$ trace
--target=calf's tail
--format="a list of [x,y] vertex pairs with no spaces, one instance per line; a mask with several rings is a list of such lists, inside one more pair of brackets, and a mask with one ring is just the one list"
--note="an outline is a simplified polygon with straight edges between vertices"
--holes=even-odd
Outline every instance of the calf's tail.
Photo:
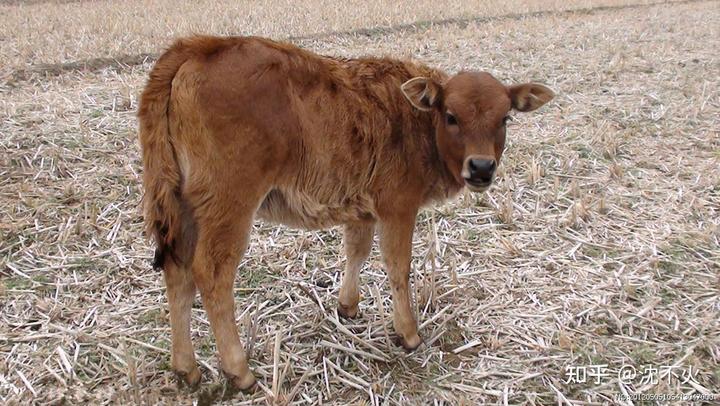
[[202,58],[217,52],[228,44],[227,40],[209,37],[197,36],[178,40],[158,60],[154,66],[140,100],[138,115],[139,121],[139,138],[142,151],[143,171],[143,181],[145,189],[144,202],[144,216],[147,234],[155,238],[156,248],[153,264],[155,268],[162,268],[169,257],[179,266],[189,266],[192,262],[197,236],[197,228],[190,203],[183,197],[182,188],[183,177],[177,160],[176,147],[169,120],[170,100],[173,80],[181,66],[191,58]]

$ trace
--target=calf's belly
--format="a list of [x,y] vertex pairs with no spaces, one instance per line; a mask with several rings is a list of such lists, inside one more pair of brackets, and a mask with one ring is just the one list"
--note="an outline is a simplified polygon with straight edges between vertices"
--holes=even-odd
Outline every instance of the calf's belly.
[[309,229],[323,229],[337,225],[358,222],[372,222],[376,217],[371,200],[364,196],[353,196],[340,198],[336,201],[322,202],[318,199],[306,193],[277,189],[273,189],[266,196],[256,214],[258,218],[272,222],[286,225],[291,227]]

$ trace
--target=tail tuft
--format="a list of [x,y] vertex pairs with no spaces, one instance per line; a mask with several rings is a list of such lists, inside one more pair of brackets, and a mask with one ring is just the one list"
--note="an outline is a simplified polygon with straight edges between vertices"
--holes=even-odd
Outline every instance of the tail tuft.
[[161,269],[164,265],[165,261],[165,252],[160,248],[156,248],[155,251],[153,260],[152,265],[155,270]]

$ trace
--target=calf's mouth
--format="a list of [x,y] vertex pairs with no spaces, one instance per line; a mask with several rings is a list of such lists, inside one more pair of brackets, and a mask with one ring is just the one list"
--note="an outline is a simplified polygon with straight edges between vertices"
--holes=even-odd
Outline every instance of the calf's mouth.
[[492,184],[492,180],[488,181],[477,180],[469,179],[465,178],[465,182],[466,186],[470,191],[475,192],[484,192],[488,190]]

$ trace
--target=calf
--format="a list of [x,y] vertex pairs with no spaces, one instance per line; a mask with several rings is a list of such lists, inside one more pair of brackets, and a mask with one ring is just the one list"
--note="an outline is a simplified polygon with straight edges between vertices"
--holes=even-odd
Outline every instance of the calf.
[[509,111],[533,111],[553,98],[553,92],[541,84],[504,85],[485,72],[462,72],[453,76],[417,63],[384,58],[341,59],[317,55],[291,45],[258,38],[223,38],[198,36],[178,40],[155,64],[141,98],[139,116],[145,187],[144,212],[148,233],[154,236],[157,245],[154,266],[164,270],[170,313],[173,369],[191,386],[201,381],[190,337],[190,310],[198,288],[215,337],[223,370],[237,388],[248,389],[255,383],[239,338],[234,311],[233,282],[255,216],[295,227],[322,228],[343,224],[347,261],[338,301],[338,314],[352,319],[358,313],[360,269],[370,250],[376,228],[391,287],[395,330],[406,350],[416,349],[421,342],[408,291],[413,230],[418,210],[429,202],[447,200],[465,187],[476,193],[489,189],[504,148]]

